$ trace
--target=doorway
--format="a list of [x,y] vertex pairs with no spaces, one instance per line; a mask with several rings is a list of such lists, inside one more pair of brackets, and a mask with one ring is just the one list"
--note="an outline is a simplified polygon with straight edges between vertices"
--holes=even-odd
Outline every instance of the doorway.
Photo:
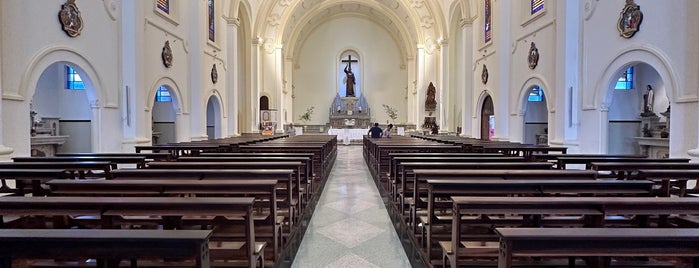
[[486,96],[483,102],[481,112],[481,140],[491,140],[494,135],[494,127],[495,121],[494,108],[491,96]]

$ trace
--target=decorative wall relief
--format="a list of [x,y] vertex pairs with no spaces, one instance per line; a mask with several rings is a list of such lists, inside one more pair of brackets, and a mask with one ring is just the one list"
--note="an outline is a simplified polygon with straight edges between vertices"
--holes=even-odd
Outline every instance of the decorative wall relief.
[[640,28],[641,23],[643,19],[643,14],[640,10],[640,6],[636,4],[633,0],[626,0],[626,4],[620,13],[620,16],[617,24],[617,28],[621,36],[625,38],[631,38]]
[[484,64],[483,63],[481,78],[483,84],[487,84],[489,76],[488,70],[486,65]]
[[217,83],[218,77],[218,73],[216,68],[216,64],[213,64],[213,66],[211,72],[211,81],[215,84]]
[[534,69],[537,67],[539,59],[539,53],[535,43],[533,42],[531,42],[531,44],[528,55],[528,64],[529,68],[533,70]]
[[162,50],[161,56],[162,60],[163,63],[166,68],[170,68],[172,65],[173,57],[172,50],[170,46],[169,41],[166,41]]
[[83,23],[80,12],[74,0],[67,0],[66,3],[61,6],[61,9],[58,14],[58,17],[63,29],[69,37],[77,37],[81,32],[83,27]]

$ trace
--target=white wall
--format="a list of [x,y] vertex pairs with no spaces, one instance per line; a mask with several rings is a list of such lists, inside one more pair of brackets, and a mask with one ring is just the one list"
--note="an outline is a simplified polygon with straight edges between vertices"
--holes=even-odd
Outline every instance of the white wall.
[[307,108],[314,105],[315,111],[309,124],[324,124],[328,121],[329,109],[337,92],[344,84],[337,85],[338,78],[337,63],[340,53],[348,49],[354,49],[359,52],[361,59],[360,63],[362,72],[357,75],[357,83],[361,84],[362,91],[372,110],[372,121],[383,122],[389,120],[381,105],[387,104],[397,109],[399,114],[396,123],[402,123],[406,121],[407,112],[405,90],[407,83],[407,70],[401,68],[401,63],[397,45],[383,28],[372,22],[364,19],[343,17],[331,20],[317,28],[304,43],[297,64],[298,68],[293,70],[294,91],[295,97],[293,101],[293,115],[289,116],[298,124],[298,118]]

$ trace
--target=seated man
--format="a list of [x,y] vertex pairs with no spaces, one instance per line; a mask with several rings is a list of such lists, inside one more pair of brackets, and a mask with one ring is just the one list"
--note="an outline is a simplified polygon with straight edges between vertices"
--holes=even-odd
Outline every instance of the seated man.
[[373,127],[369,129],[368,134],[369,134],[371,138],[381,138],[382,134],[383,136],[383,132],[382,130],[379,126],[379,123],[375,123]]

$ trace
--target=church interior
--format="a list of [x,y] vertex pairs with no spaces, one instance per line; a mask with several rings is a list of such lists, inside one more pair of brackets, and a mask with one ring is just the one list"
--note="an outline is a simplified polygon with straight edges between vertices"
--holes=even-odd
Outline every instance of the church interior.
[[[567,267],[575,265],[594,267],[687,267],[699,265],[699,190],[696,186],[699,173],[699,87],[699,15],[699,1],[606,0],[26,0],[0,0],[0,196],[0,251],[0,267],[201,267]],[[2,248],[15,242],[44,254],[35,254]],[[65,246],[67,254],[91,261],[66,261],[54,248]],[[101,238],[102,251],[76,237]],[[31,236],[49,237],[57,242],[31,243]],[[369,135],[375,123],[382,131],[377,139]],[[568,233],[545,227],[571,227]],[[96,229],[104,233],[76,233]]]

